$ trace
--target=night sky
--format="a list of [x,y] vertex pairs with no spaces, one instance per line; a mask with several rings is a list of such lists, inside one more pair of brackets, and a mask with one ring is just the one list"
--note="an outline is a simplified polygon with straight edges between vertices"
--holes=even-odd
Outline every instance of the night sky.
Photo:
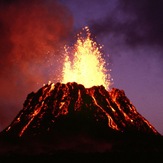
[[0,131],[8,126],[13,119],[23,107],[23,103],[29,93],[33,91],[37,91],[42,85],[50,80],[55,83],[60,80],[60,75],[63,58],[63,50],[64,45],[71,45],[75,40],[75,36],[83,27],[88,26],[97,43],[104,45],[103,50],[104,58],[108,64],[107,68],[112,70],[110,75],[113,79],[113,83],[111,87],[115,87],[124,90],[127,96],[136,108],[138,112],[142,115],[163,135],[163,45],[163,0],[122,0],[88,0],[90,1],[77,0],[0,0]]

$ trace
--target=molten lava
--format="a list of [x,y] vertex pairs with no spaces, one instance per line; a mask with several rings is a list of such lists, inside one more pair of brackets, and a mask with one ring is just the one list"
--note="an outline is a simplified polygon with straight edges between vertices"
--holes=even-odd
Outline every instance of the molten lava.
[[96,42],[95,42],[91,39],[91,35],[88,26],[83,29],[86,33],[86,38],[82,37],[82,31],[78,36],[78,38],[76,43],[73,48],[74,52],[73,53],[73,57],[72,62],[67,48],[65,50],[66,55],[65,58],[63,69],[63,76],[62,83],[72,82],[76,82],[83,85],[87,88],[89,88],[93,86],[97,86],[102,85],[107,89],[109,88],[110,84],[110,76],[107,72],[106,68],[106,64],[99,49],[103,47],[99,46],[99,48]]

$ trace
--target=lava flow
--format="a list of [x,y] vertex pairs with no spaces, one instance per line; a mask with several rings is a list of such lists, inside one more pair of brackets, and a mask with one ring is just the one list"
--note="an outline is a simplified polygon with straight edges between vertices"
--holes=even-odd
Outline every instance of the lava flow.
[[159,134],[150,123],[136,111],[135,107],[131,103],[127,97],[125,96],[124,92],[117,89],[113,89],[109,92],[102,86],[96,86],[89,88],[85,88],[83,85],[75,83],[66,83],[68,84],[56,83],[55,86],[52,82],[39,89],[36,93],[33,92],[29,94],[25,102],[23,108],[13,122],[9,125],[5,131],[7,134],[21,137],[26,135],[27,136],[31,136],[43,134],[56,132],[57,128],[57,124],[61,123],[59,129],[64,129],[64,126],[69,124],[71,129],[78,130],[82,128],[89,128],[90,132],[95,127],[98,133],[98,127],[103,128],[111,129],[115,131],[124,132],[134,132],[150,134]]
[[78,33],[78,38],[76,43],[73,47],[73,51],[69,52],[72,54],[73,53],[74,55],[72,61],[71,61],[69,53],[68,48],[65,48],[65,52],[66,54],[62,73],[63,75],[62,83],[72,82],[76,82],[80,84],[82,84],[87,88],[94,86],[103,85],[106,89],[109,88],[110,84],[110,76],[107,71],[105,66],[106,66],[105,60],[102,57],[102,53],[101,55],[100,49],[103,46],[98,46],[96,42],[94,42],[91,38],[91,34],[88,27],[83,28],[83,32],[86,32],[86,38],[82,37],[82,31],[79,35]]

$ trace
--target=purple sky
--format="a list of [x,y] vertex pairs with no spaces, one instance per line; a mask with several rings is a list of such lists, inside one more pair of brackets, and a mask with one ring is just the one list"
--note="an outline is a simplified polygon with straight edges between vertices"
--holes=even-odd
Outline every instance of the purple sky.
[[41,87],[43,83],[47,83],[48,80],[57,81],[58,76],[54,75],[60,69],[60,65],[57,60],[61,55],[63,46],[73,40],[75,35],[85,26],[89,26],[90,30],[98,43],[104,46],[103,51],[106,60],[109,64],[108,69],[112,69],[111,75],[115,84],[111,86],[124,90],[127,96],[136,108],[138,112],[144,116],[162,135],[163,133],[163,45],[163,4],[162,0],[143,0],[139,1],[135,0],[91,0],[87,1],[79,0],[59,0],[58,3],[53,0],[41,0],[37,1],[27,0],[0,0],[0,55],[1,59],[0,62],[1,66],[0,73],[0,83],[2,87],[0,89],[0,131],[8,125],[22,108],[25,99],[28,93],[35,91]]

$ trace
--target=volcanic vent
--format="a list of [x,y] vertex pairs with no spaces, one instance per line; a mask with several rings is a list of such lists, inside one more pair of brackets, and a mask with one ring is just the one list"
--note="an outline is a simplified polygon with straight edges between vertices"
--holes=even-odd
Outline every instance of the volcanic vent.
[[[12,135],[18,137],[45,135],[48,133],[55,133],[59,128],[63,128],[69,132],[74,131],[78,131],[82,129],[89,131],[105,130],[110,130],[118,132],[135,132],[149,134],[159,134],[146,119],[139,114],[129,100],[125,95],[124,91],[119,90],[114,88],[109,91],[107,91],[110,85],[110,77],[105,67],[106,65],[101,53],[99,49],[102,48],[91,39],[91,35],[88,27],[83,29],[87,37],[83,37],[82,31],[78,36],[77,42],[69,52],[69,48],[65,48],[65,59],[63,67],[63,77],[62,82],[54,84],[50,82],[42,87],[35,94],[34,92],[30,93],[24,103],[24,106],[13,122],[9,125],[5,131],[8,135]],[[71,53],[75,54],[71,60]]]
[[35,93],[33,92],[29,94],[25,102],[23,108],[11,124],[5,131],[7,134],[19,137],[42,135],[49,133],[55,133],[58,124],[62,122],[61,128],[67,126],[71,130],[75,129],[79,130],[83,127],[87,127],[91,130],[91,125],[93,125],[92,127],[101,127],[110,130],[118,131],[123,132],[133,132],[151,134],[159,134],[150,123],[136,111],[135,107],[131,104],[130,100],[126,97],[124,91],[119,90],[114,88],[109,92],[102,86],[96,86],[89,88],[85,88],[83,85],[75,83],[60,84],[62,83],[50,83],[46,85],[40,89]]
[[[109,89],[110,87],[111,81],[106,68],[105,60],[103,59],[98,46],[90,37],[89,29],[86,26],[86,38],[82,38],[80,34],[76,43],[69,53],[67,47],[62,73],[63,77],[61,82],[55,83],[50,82],[42,87],[37,92],[33,92],[28,95],[24,103],[23,108],[7,128],[0,133],[1,137],[0,143],[3,149],[6,149],[6,144],[10,147],[9,150],[4,151],[3,153],[8,155],[8,153],[22,154],[38,154],[43,153],[46,155],[60,151],[62,156],[63,151],[74,152],[91,152],[124,151],[124,150],[131,151],[135,151],[160,150],[162,145],[159,145],[150,138],[161,136],[155,129],[144,117],[140,115],[125,94],[124,91],[115,88]],[[72,58],[71,54],[75,54]]]

